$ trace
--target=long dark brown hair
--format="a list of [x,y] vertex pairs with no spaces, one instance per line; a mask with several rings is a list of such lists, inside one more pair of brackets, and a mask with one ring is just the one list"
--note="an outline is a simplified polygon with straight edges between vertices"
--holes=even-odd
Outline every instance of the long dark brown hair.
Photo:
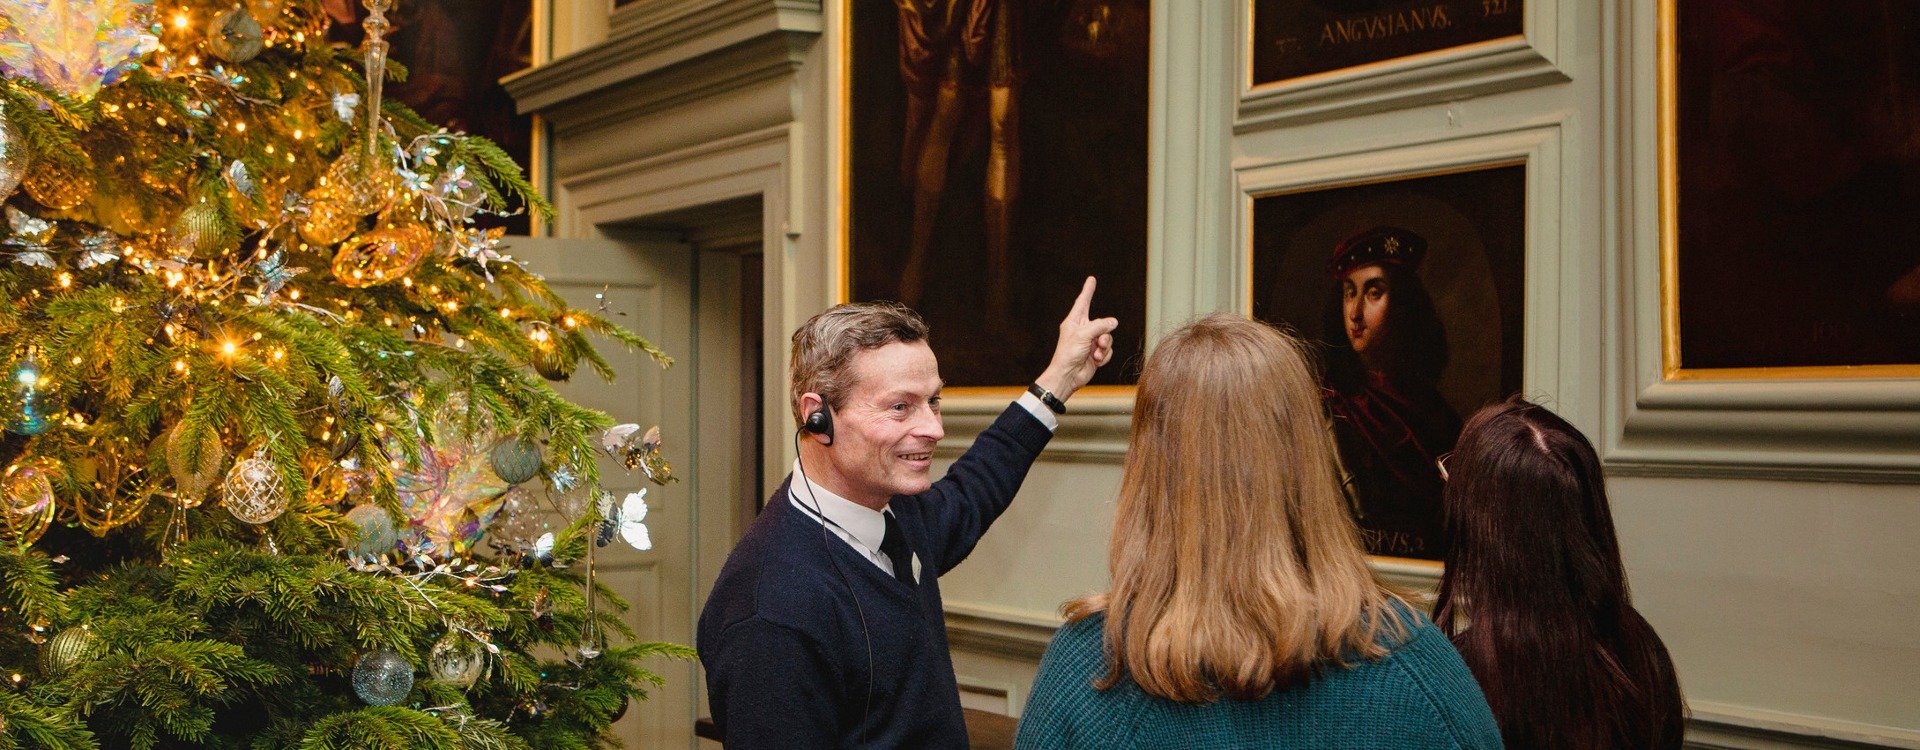
[[1673,666],[1663,644],[1647,621],[1632,607],[1597,453],[1574,426],[1545,408],[1517,398],[1482,409],[1468,421],[1445,468],[1450,476],[1444,495],[1445,520],[1452,539],[1434,618],[1448,632],[1486,694],[1508,747],[1595,750],[1615,748],[1680,748],[1685,712]]

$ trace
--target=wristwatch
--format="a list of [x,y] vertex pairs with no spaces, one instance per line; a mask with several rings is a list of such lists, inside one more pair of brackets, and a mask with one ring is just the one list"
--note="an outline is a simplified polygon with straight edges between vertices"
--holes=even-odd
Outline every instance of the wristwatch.
[[1036,397],[1050,410],[1056,414],[1066,414],[1066,407],[1063,401],[1050,391],[1036,382],[1028,384],[1027,391]]

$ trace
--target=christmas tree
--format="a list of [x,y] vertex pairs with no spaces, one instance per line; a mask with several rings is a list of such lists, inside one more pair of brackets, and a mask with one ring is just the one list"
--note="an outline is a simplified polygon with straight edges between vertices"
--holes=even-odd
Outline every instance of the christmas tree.
[[569,402],[551,387],[582,363],[611,378],[588,335],[669,359],[598,309],[573,308],[502,250],[500,233],[474,227],[475,214],[547,209],[514,161],[487,140],[437,128],[381,94],[406,71],[385,59],[388,0],[367,0],[366,43],[356,50],[330,45],[318,0],[0,0],[0,191],[7,223],[0,244],[0,375],[0,424],[0,748],[579,748],[608,746],[607,727],[657,679],[642,660],[690,656],[683,646],[632,642],[614,598],[593,580],[593,549],[612,540],[646,546],[644,492],[616,502],[598,487],[601,452],[658,482],[671,479],[654,434]]

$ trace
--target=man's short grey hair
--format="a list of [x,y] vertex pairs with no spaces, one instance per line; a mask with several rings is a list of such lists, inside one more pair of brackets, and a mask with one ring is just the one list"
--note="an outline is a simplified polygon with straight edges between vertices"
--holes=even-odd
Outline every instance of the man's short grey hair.
[[796,424],[804,423],[804,415],[800,413],[802,394],[817,393],[830,408],[838,410],[852,391],[856,378],[852,365],[855,354],[897,342],[910,343],[927,340],[928,327],[921,317],[908,307],[894,301],[840,304],[818,313],[800,326],[792,336],[790,395]]

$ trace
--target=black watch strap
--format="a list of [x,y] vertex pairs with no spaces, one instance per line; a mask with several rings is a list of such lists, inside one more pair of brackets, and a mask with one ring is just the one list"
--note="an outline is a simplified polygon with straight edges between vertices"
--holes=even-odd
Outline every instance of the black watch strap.
[[1027,391],[1036,397],[1050,410],[1056,414],[1066,414],[1066,407],[1063,401],[1047,389],[1036,382],[1028,384]]

